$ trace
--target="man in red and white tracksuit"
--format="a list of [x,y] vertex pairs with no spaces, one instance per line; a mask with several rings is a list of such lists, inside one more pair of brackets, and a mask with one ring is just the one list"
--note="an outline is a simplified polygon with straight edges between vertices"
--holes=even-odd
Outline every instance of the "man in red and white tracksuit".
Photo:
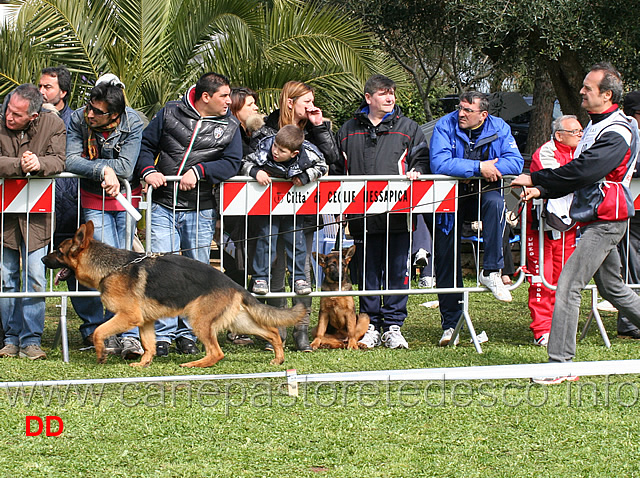
[[[527,251],[527,268],[531,274],[528,278],[530,285],[528,302],[532,320],[530,327],[534,335],[534,345],[547,346],[555,300],[555,291],[544,285],[541,278],[539,250],[539,207],[527,204],[527,215],[526,243]],[[555,120],[552,125],[552,139],[536,150],[532,157],[530,171],[534,172],[547,168],[555,168],[565,165],[573,159],[574,152],[583,132],[582,127],[575,115],[565,115]],[[544,232],[543,242],[544,266],[544,277],[549,285],[556,285],[563,266],[575,248],[576,242],[576,226],[572,227],[563,233],[547,225]]]

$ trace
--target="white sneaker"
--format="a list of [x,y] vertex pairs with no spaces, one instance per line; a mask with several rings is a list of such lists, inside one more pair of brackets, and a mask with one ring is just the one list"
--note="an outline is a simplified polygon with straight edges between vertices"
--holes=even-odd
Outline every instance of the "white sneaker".
[[367,331],[363,337],[358,343],[365,345],[368,348],[373,348],[381,344],[381,340],[379,331],[375,327],[374,325],[370,324]]
[[562,383],[566,381],[573,382],[578,381],[580,377],[578,376],[558,376],[554,377],[532,377],[530,382],[542,385],[551,385],[558,384]]
[[488,277],[484,275],[484,271],[481,271],[478,279],[480,283],[486,287],[492,292],[496,299],[506,302],[512,302],[512,297],[510,292],[505,285],[502,280],[500,272],[491,272]]
[[383,344],[387,347],[391,349],[402,348],[409,349],[408,344],[406,340],[403,336],[401,332],[400,327],[396,325],[390,326],[388,331],[382,334],[381,340]]
[[[453,328],[449,328],[445,330],[444,330],[443,334],[439,342],[439,346],[443,347],[449,345],[455,329]],[[459,341],[459,333],[454,342],[454,345],[458,345]]]
[[418,285],[421,288],[434,288],[436,284],[435,279],[435,278],[430,275],[427,276],[421,277],[420,277]]
[[123,347],[122,340],[117,335],[113,335],[105,339],[105,352],[109,355],[120,355],[122,351]]
[[423,267],[427,265],[428,263],[428,258],[431,254],[425,250],[426,249],[420,248],[415,255],[414,263],[413,264],[414,266]]
[[603,300],[597,304],[597,308],[599,311],[612,312],[618,312],[617,308],[612,305],[609,301]]
[[536,339],[534,339],[534,344],[538,346],[545,347],[547,347],[549,338],[549,333],[545,333]]

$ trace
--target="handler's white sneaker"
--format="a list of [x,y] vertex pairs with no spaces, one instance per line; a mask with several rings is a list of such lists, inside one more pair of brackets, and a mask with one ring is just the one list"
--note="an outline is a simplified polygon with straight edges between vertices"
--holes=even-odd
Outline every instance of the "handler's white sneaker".
[[404,338],[398,325],[391,325],[388,331],[383,334],[381,338],[382,343],[388,348],[394,349],[398,348],[402,348],[409,349],[408,344],[405,338]]
[[363,337],[358,343],[365,345],[368,348],[373,348],[381,344],[380,332],[376,329],[374,325],[370,324],[367,331]]
[[140,342],[137,338],[133,337],[125,337],[121,339],[122,345],[121,355],[123,359],[127,359],[129,360],[138,358],[144,354],[144,350]]
[[[453,328],[449,328],[445,330],[444,330],[443,334],[439,342],[439,346],[443,347],[449,345],[455,329]],[[459,341],[459,333],[454,342],[454,345],[458,345]]]
[[484,275],[484,271],[482,271],[479,276],[479,282],[486,287],[492,292],[496,299],[506,302],[512,302],[512,296],[510,292],[505,285],[502,280],[501,274],[498,272],[492,272],[487,276]]
[[566,381],[573,382],[578,381],[580,377],[578,376],[557,376],[555,377],[532,377],[530,382],[542,385],[553,385],[562,383]]

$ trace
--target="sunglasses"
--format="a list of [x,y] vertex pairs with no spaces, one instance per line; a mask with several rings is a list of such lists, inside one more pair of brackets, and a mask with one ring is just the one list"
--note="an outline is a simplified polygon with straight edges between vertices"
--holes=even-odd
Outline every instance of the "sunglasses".
[[108,112],[104,112],[101,110],[97,108],[90,103],[87,104],[87,109],[92,112],[96,116],[103,116],[111,114]]

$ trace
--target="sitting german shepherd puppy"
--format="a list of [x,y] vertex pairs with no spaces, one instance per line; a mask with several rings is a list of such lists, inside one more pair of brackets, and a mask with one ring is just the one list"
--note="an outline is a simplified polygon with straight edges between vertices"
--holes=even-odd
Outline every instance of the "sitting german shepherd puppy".
[[57,249],[43,258],[43,264],[52,269],[63,268],[56,274],[56,283],[73,273],[81,284],[99,290],[104,306],[116,315],[97,328],[93,334],[98,363],[106,363],[104,340],[111,335],[124,332],[138,325],[144,353],[140,361],[131,366],[148,366],[152,361],[156,349],[154,323],[159,318],[181,315],[187,316],[195,334],[205,346],[206,354],[204,358],[180,365],[184,367],[210,367],[225,357],[217,341],[217,331],[226,329],[243,334],[254,334],[262,337],[273,345],[275,357],[270,363],[281,364],[284,360],[283,346],[277,327],[294,325],[305,315],[305,308],[301,303],[292,309],[280,309],[261,304],[245,289],[238,285],[215,268],[184,256],[173,254],[146,256],[140,253],[115,248],[93,239],[94,224],[90,221],[78,228],[74,238],[63,241]]
[[[321,297],[318,326],[312,331],[315,338],[311,344],[312,349],[325,348],[346,348],[350,349],[367,348],[358,343],[367,331],[370,321],[369,316],[363,312],[356,316],[354,300],[352,296],[337,296],[335,297]],[[352,290],[352,284],[349,277],[348,265],[355,252],[355,245],[342,250],[342,267],[340,267],[340,251],[333,251],[327,255],[314,253],[313,256],[323,269],[324,277],[321,287],[321,291],[347,291]],[[340,282],[340,273],[342,281]]]

